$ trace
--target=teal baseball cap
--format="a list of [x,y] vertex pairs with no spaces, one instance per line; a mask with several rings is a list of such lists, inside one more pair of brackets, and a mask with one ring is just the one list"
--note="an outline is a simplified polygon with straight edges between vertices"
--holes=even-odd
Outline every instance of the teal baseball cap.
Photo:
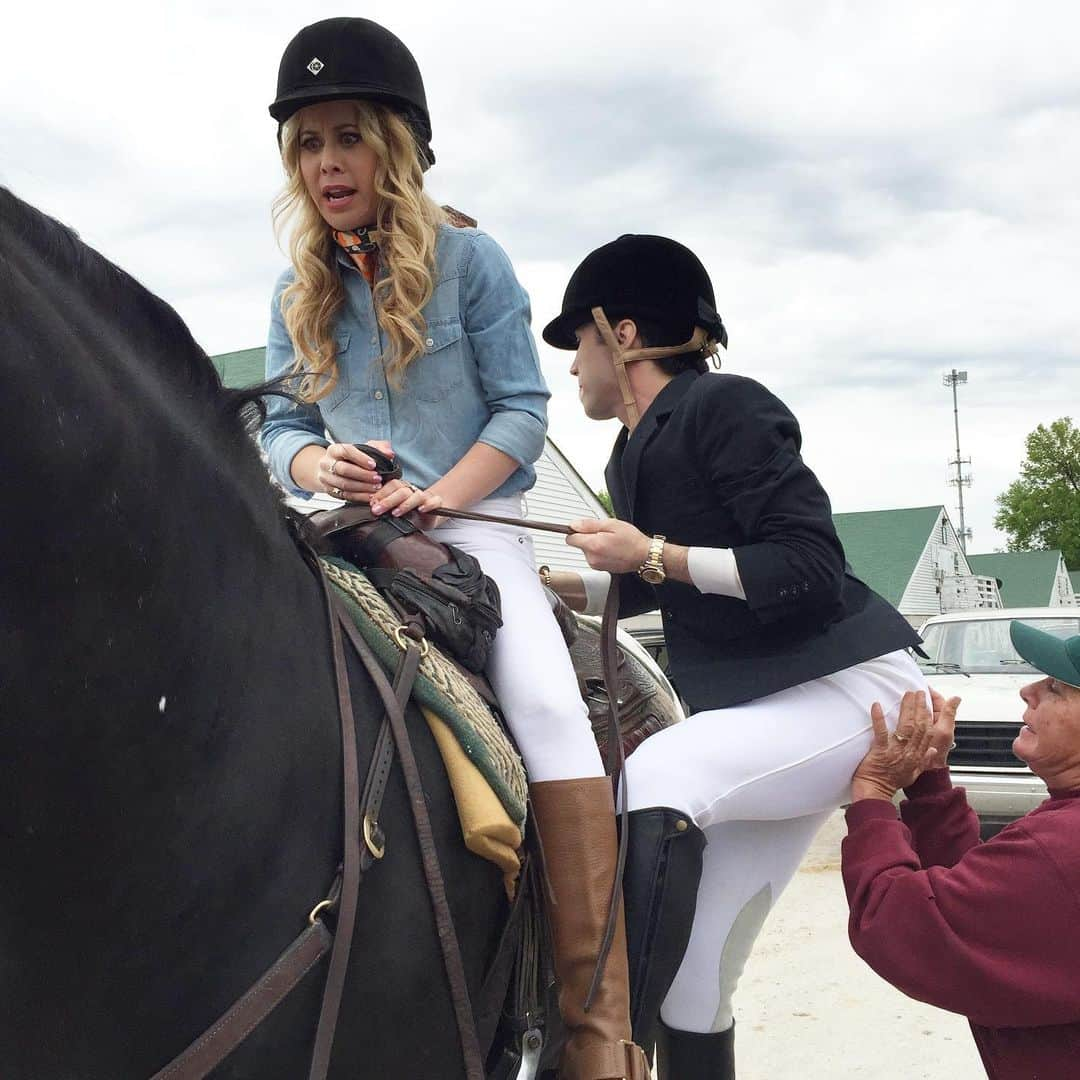
[[1021,657],[1045,674],[1080,689],[1080,634],[1063,639],[1014,619],[1010,624],[1010,636],[1013,646]]

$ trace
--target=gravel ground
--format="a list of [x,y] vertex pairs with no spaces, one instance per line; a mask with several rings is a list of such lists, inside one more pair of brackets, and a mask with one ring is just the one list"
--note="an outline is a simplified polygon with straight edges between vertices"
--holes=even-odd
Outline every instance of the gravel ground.
[[846,831],[842,813],[837,813],[824,825],[798,873],[769,917],[741,981],[736,998],[738,1080],[856,1080],[920,1080],[924,1078],[982,1080],[986,1077],[965,1020],[907,998],[879,978],[852,951],[846,937],[847,910],[840,873],[840,842]]

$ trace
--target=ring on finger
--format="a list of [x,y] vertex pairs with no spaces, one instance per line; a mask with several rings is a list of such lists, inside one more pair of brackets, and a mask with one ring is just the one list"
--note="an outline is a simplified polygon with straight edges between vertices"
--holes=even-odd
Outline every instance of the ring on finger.
[[337,475],[337,469],[338,459],[334,459],[331,466],[329,471],[333,475]]
[[900,734],[898,731],[893,733],[895,739],[902,744],[908,740],[908,736]]
[[342,499],[344,498],[344,492],[342,488],[338,487],[332,489],[331,493],[335,495],[337,498]]

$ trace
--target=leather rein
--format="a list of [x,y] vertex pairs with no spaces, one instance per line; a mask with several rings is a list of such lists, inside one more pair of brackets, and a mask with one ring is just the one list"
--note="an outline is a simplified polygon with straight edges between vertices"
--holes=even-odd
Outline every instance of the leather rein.
[[[306,927],[255,982],[223,1015],[166,1066],[156,1072],[150,1080],[202,1080],[246,1039],[329,951],[330,957],[308,1080],[326,1080],[348,966],[363,873],[384,854],[384,838],[377,819],[395,750],[401,762],[452,1001],[467,1080],[484,1080],[484,1067],[460,948],[447,898],[419,772],[403,714],[427,643],[406,631],[397,637],[404,651],[392,684],[329,583],[314,552],[304,544],[301,551],[320,584],[330,633],[343,752],[343,859],[329,893],[311,909]],[[584,1008],[590,1007],[601,983],[614,936],[626,854],[628,801],[625,783],[619,784],[625,760],[618,718],[617,646],[618,576],[612,575],[601,629],[601,663],[609,707],[606,768],[620,794],[619,811],[622,820],[616,873],[602,947]],[[360,787],[356,736],[342,632],[377,688],[385,711],[363,792]],[[439,507],[439,515],[570,535],[568,526]],[[333,933],[324,920],[329,914],[337,914]]]

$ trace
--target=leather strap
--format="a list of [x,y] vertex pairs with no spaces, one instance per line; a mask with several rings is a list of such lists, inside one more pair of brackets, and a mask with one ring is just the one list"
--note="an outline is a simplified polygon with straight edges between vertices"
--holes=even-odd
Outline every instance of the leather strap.
[[[385,841],[378,819],[394,756],[394,739],[389,714],[385,712],[379,731],[361,799],[361,821],[365,843],[361,851],[361,870],[366,872],[375,860],[382,858]],[[411,648],[404,652],[395,675],[394,689],[396,699],[403,710],[411,695],[418,671],[420,648]]]
[[343,769],[343,840],[344,848],[341,895],[338,904],[336,931],[317,1029],[308,1080],[324,1080],[328,1072],[337,1020],[352,944],[360,881],[359,814],[359,779],[355,725],[351,704],[351,694],[339,624],[341,612],[317,558],[310,558],[321,586],[330,630],[342,739]]
[[[467,1080],[484,1080],[483,1057],[479,1045],[461,952],[448,902],[420,776],[407,730],[404,713],[390,689],[385,674],[374,655],[351,621],[342,621],[343,628],[385,702],[407,788],[449,986],[458,1030]],[[419,654],[418,644],[410,642],[406,650]]]
[[608,701],[608,722],[606,771],[611,778],[619,805],[617,810],[621,823],[618,852],[607,921],[592,981],[584,1005],[585,1012],[589,1010],[602,983],[607,961],[616,932],[619,908],[622,897],[622,880],[627,855],[628,833],[628,795],[626,782],[621,783],[625,764],[625,758],[619,719],[618,660],[616,634],[619,605],[620,576],[612,573],[601,624],[601,665]]
[[255,1029],[330,949],[332,937],[321,919],[316,920],[284,951],[262,977],[213,1025],[170,1063],[153,1075],[152,1080],[202,1080]]

